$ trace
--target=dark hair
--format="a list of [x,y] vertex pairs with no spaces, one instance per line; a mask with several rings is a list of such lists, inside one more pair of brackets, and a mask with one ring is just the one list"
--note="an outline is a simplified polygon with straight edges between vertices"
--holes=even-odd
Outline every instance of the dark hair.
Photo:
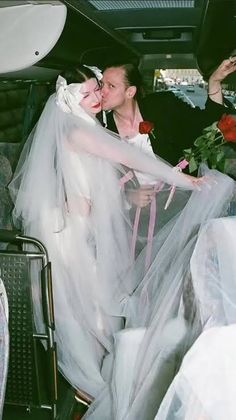
[[127,85],[127,87],[130,86],[134,86],[138,89],[137,90],[135,97],[138,101],[140,99],[144,96],[144,92],[143,83],[142,77],[137,65],[133,63],[121,62],[111,62],[103,69],[105,70],[112,67],[117,68],[123,68],[125,72],[125,81]]
[[67,84],[76,83],[82,83],[89,79],[94,78],[98,79],[97,78],[94,73],[90,68],[86,67],[83,65],[79,65],[75,68],[66,70],[60,75],[65,78],[67,82]]

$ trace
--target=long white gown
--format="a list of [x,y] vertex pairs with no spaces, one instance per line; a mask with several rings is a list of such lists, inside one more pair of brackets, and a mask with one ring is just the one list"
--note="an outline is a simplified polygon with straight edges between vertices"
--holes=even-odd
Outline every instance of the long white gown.
[[[192,193],[190,200],[178,217],[163,228],[155,238],[154,251],[155,257],[152,265],[140,285],[127,302],[127,324],[130,329],[121,331],[116,334],[115,362],[111,387],[112,403],[109,412],[109,402],[104,395],[93,404],[87,414],[86,419],[99,419],[134,420],[138,419],[153,420],[157,413],[162,400],[178,369],[183,357],[202,330],[204,323],[198,309],[198,300],[193,295],[197,293],[195,283],[196,275],[192,280],[194,284],[194,294],[191,288],[190,273],[190,260],[198,238],[199,229],[209,220],[225,212],[229,200],[234,190],[234,181],[217,172],[213,172],[215,182],[211,183],[211,188],[203,187],[201,191]],[[134,269],[137,276],[143,272],[143,261],[141,256],[135,264]],[[197,270],[202,268],[204,261],[204,253],[206,249],[202,243],[200,257],[196,264]],[[208,274],[202,282],[209,284]],[[206,285],[201,297],[206,296]],[[132,342],[136,343],[136,348],[134,353]],[[157,418],[163,420],[165,416]],[[211,296],[209,302],[213,302]]]
[[[185,189],[192,189],[192,183],[181,174],[173,172],[172,168],[161,161],[145,155],[101,127],[98,121],[86,115],[76,116],[71,113],[63,112],[57,104],[57,98],[54,93],[49,100],[35,129],[27,141],[22,153],[12,181],[9,187],[15,203],[13,216],[16,224],[21,226],[26,234],[40,239],[47,247],[52,264],[54,301],[56,322],[56,336],[60,369],[73,385],[96,397],[104,386],[108,376],[113,352],[113,334],[125,326],[123,310],[124,303],[137,285],[138,280],[129,272],[132,264],[130,253],[130,228],[120,191],[117,169],[121,170],[119,163],[153,174],[157,178],[170,184],[174,182]],[[41,317],[39,301],[40,297],[38,285],[35,281],[34,288],[35,310],[36,324],[42,329]],[[102,366],[107,355],[109,363]]]
[[209,328],[201,334],[184,358],[181,368],[174,380],[165,397],[155,420],[235,420],[235,414],[236,410],[235,403],[236,362],[235,358],[236,346],[236,324],[233,324],[225,326]]
[[191,261],[191,267],[193,284],[198,304],[201,321],[204,330],[186,355],[179,371],[168,391],[159,410],[155,420],[234,420],[236,411],[235,401],[236,379],[236,364],[235,360],[236,344],[236,293],[235,289],[236,269],[235,255],[236,251],[236,242],[235,238],[236,228],[236,217],[227,217],[213,220],[207,223],[200,233]]
[[[183,300],[185,281],[188,276],[189,262],[198,237],[199,228],[209,219],[221,214],[225,209],[232,190],[227,192],[227,183],[232,186],[232,181],[225,178],[226,184],[222,184],[222,174],[215,173],[216,184],[212,185],[210,191],[206,188],[199,193],[194,193],[180,216],[163,229],[155,239],[154,250],[156,257],[144,280],[129,300],[127,317],[130,327],[149,327],[145,330],[131,329],[119,332],[116,336],[115,363],[112,386],[113,398],[113,405],[111,412],[107,411],[104,398],[94,404],[87,414],[87,418],[95,418],[134,419],[138,418],[153,419],[164,395],[177,370],[179,361],[205,324],[197,312],[191,321],[191,311],[187,319],[185,314],[186,304]],[[204,259],[207,255],[205,246],[201,244],[200,248],[201,252],[200,257],[196,264],[198,271],[203,267]],[[143,262],[141,257],[136,263],[135,267],[136,275],[142,272]],[[220,245],[225,249],[226,240],[222,246],[220,226],[217,237]],[[209,284],[209,274],[204,277],[204,283]],[[143,336],[143,340],[136,342],[137,334]],[[208,213],[204,213],[208,198],[209,202]],[[206,296],[206,285],[202,294]],[[104,417],[104,412],[108,412],[108,417]],[[230,219],[224,217],[223,222]],[[212,303],[212,297],[208,302]],[[136,346],[135,352],[132,346]],[[189,306],[194,302],[190,301]]]
[[[119,163],[152,175],[164,183],[163,190],[174,184],[185,191],[193,189],[191,181],[157,158],[150,157],[131,146],[119,140],[117,136],[102,128],[96,120],[90,120],[60,111],[53,94],[47,104],[36,128],[26,144],[10,187],[15,203],[14,215],[15,221],[22,224],[25,234],[37,237],[46,245],[52,263],[53,285],[59,367],[70,383],[96,398],[86,416],[90,419],[153,419],[167,386],[172,378],[176,365],[176,348],[181,355],[198,332],[198,319],[190,320],[183,302],[184,279],[188,278],[189,262],[199,228],[207,219],[223,214],[233,194],[234,183],[231,179],[214,171],[208,174],[209,180],[199,191],[195,189],[183,211],[169,222],[158,234],[153,244],[152,265],[145,274],[143,253],[134,266],[130,256],[130,227],[120,191],[117,169],[121,170]],[[117,353],[120,347],[122,355],[132,339],[122,340],[122,346],[119,346],[119,332],[124,326],[129,328],[140,348],[134,366],[133,379],[127,379],[130,389],[128,401],[124,389],[125,377],[122,373],[125,365]],[[36,323],[40,326],[41,320],[38,302],[40,297],[35,283],[34,299]],[[161,374],[168,378],[156,399],[153,390],[160,381]],[[137,340],[136,328],[143,328],[144,340]],[[166,363],[170,363],[171,369],[166,371]],[[172,319],[177,317],[178,329]]]

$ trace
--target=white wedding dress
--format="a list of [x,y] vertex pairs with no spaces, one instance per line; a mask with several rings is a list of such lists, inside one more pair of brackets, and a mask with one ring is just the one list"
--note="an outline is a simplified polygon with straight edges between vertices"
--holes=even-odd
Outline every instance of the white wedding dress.
[[[178,369],[183,357],[202,330],[204,322],[197,309],[199,301],[195,302],[193,290],[189,292],[188,288],[190,281],[190,260],[198,238],[199,229],[204,226],[207,220],[224,213],[234,190],[234,182],[220,173],[213,171],[215,181],[211,185],[210,190],[205,184],[201,191],[192,193],[190,200],[179,216],[172,220],[160,231],[155,239],[153,251],[155,255],[152,265],[139,286],[127,302],[126,311],[128,329],[119,332],[116,336],[115,360],[112,383],[110,389],[112,396],[110,409],[108,399],[104,395],[91,406],[85,418],[91,420],[99,419],[134,420],[138,419],[153,420],[157,413],[162,400]],[[143,275],[143,261],[144,255],[141,255],[134,266],[136,276]],[[203,265],[205,248],[202,244],[199,248],[203,250],[195,267],[200,270]],[[198,296],[195,286],[195,276],[193,277],[194,291]],[[209,284],[207,275],[203,282]],[[165,420],[160,415],[157,420]],[[206,294],[206,285],[202,297]],[[208,302],[213,302],[211,296]],[[172,420],[172,416],[167,419]]]
[[[22,153],[15,173],[9,188],[15,204],[13,216],[16,224],[22,227],[26,235],[35,237],[42,241],[48,250],[53,272],[53,285],[56,326],[56,336],[60,369],[72,384],[95,397],[100,393],[108,377],[113,351],[113,334],[124,327],[124,303],[137,285],[137,280],[130,271],[132,263],[130,253],[130,227],[119,185],[118,170],[122,171],[119,163],[150,173],[157,178],[170,184],[174,182],[186,189],[193,189],[191,182],[181,174],[173,172],[171,167],[161,161],[147,156],[126,143],[119,140],[117,136],[102,128],[98,121],[87,115],[75,116],[71,113],[63,112],[57,104],[57,99],[55,93],[49,100],[35,129],[27,141]],[[36,324],[42,329],[40,307],[38,303],[40,296],[37,281],[34,285],[35,312]],[[102,366],[107,355],[109,363]]]
[[[153,158],[120,140],[117,136],[101,127],[98,122],[61,111],[52,95],[47,104],[36,128],[26,143],[10,188],[15,203],[14,216],[15,222],[21,223],[25,234],[37,237],[46,245],[52,265],[53,288],[59,368],[72,385],[95,397],[95,401],[86,414],[86,418],[99,420],[124,419],[153,419],[159,405],[179,363],[176,359],[180,359],[199,331],[198,317],[190,318],[184,300],[184,286],[188,277],[190,257],[196,241],[199,228],[209,219],[224,213],[233,193],[234,183],[231,179],[215,171],[209,171],[208,181],[201,187],[201,191],[194,189],[190,180],[157,158]],[[152,263],[147,273],[144,268],[145,249],[134,265],[130,256],[130,243],[131,229],[120,190],[117,168],[122,172],[121,164],[154,176],[164,184],[164,191],[174,184],[184,191],[194,190],[182,212],[171,219],[158,234],[154,241],[152,251]],[[40,327],[42,314],[38,310],[40,297],[35,277],[34,292],[36,324]],[[157,397],[153,391],[162,381],[163,376],[166,382],[158,390]],[[123,340],[121,329],[129,327]],[[135,360],[131,346],[136,347]],[[170,205],[175,207],[175,198]]]
[[236,410],[235,403],[236,363],[235,359],[236,345],[236,324],[225,326],[210,328],[203,332],[186,355],[184,359],[180,370],[174,380],[165,397],[155,420],[235,420],[235,414]]
[[235,359],[236,345],[236,290],[235,286],[236,272],[236,262],[235,258],[236,248],[235,234],[236,230],[236,217],[227,217],[210,221],[203,229],[197,242],[191,262],[191,268],[194,287],[198,303],[201,321],[204,328],[203,332],[186,355],[179,371],[165,397],[155,420],[234,420],[236,411],[235,401],[236,365]]

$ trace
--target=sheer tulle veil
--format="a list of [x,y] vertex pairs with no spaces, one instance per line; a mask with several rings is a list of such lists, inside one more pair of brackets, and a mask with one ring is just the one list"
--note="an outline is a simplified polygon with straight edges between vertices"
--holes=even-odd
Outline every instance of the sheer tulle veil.
[[[111,388],[114,402],[110,405],[110,412],[107,408],[108,402],[104,396],[93,404],[87,414],[86,419],[104,419],[134,420],[138,418],[154,420],[162,400],[178,370],[185,354],[201,332],[204,326],[198,299],[190,270],[190,260],[200,233],[208,220],[223,215],[227,215],[227,208],[234,192],[234,181],[228,177],[216,171],[210,171],[206,168],[202,168],[203,173],[207,176],[209,184],[202,185],[201,191],[194,191],[188,201],[183,210],[160,231],[155,238],[153,249],[153,262],[147,273],[143,273],[145,249],[134,264],[135,279],[139,278],[139,285],[127,302],[125,312],[128,329],[116,333],[115,361]],[[177,415],[176,419],[184,419],[178,410],[178,401],[174,400]],[[105,409],[108,413],[107,417],[101,417]],[[132,342],[136,347],[135,353],[132,349]],[[196,264],[201,267],[202,259]],[[164,420],[161,414],[157,419]],[[175,389],[173,384],[171,398]],[[171,416],[167,420],[173,420]]]
[[[71,133],[80,130],[83,141],[86,145],[86,136],[93,138],[95,125],[91,124],[92,134],[89,133],[89,124],[86,120],[64,112],[56,105],[54,94],[48,102],[37,126],[28,140],[23,151],[13,180],[9,186],[15,200],[14,219],[16,224],[22,226],[26,234],[40,239],[47,247],[52,264],[56,323],[56,335],[59,357],[59,366],[72,384],[95,396],[104,383],[100,368],[104,355],[111,353],[113,332],[123,326],[120,303],[132,287],[126,274],[130,264],[128,240],[129,228],[126,215],[122,213],[122,198],[118,183],[116,167],[107,160],[92,155],[81,145],[76,145],[81,151],[75,150]],[[35,302],[36,322],[40,327],[40,315],[37,302],[38,296],[37,287],[35,287]],[[91,145],[95,150],[100,146],[95,143]],[[92,201],[92,212],[87,213]]]
[[211,220],[204,226],[199,235],[191,260],[191,270],[194,290],[198,304],[200,317],[204,330],[185,357],[178,374],[174,380],[162,404],[155,420],[190,420],[207,419],[222,420],[226,419],[233,420],[235,416],[235,390],[236,368],[235,361],[236,339],[236,304],[235,287],[236,265],[235,259],[236,243],[235,239],[236,223],[236,217],[227,217]]
[[[9,188],[15,204],[13,215],[15,224],[23,228],[25,234],[36,237],[47,246],[52,264],[56,322],[56,332],[60,368],[72,384],[95,396],[104,384],[104,378],[101,372],[101,367],[104,357],[112,353],[113,347],[113,333],[123,327],[123,302],[136,286],[136,279],[128,272],[131,265],[130,250],[130,226],[124,206],[116,169],[122,172],[120,163],[154,174],[157,178],[173,183],[178,179],[178,183],[185,188],[192,188],[191,183],[180,174],[175,174],[170,167],[161,161],[158,162],[119,140],[117,136],[104,129],[97,120],[85,113],[79,104],[81,97],[79,84],[68,85],[63,81],[58,92],[50,97],[37,125],[29,137],[22,152],[15,174]],[[40,325],[41,316],[37,302],[39,296],[37,284],[34,289],[36,323]]]
[[[84,113],[79,104],[81,96],[79,86],[66,85],[63,81],[60,97],[67,108],[62,108],[58,102],[58,93],[51,95],[38,123],[26,143],[12,181],[9,187],[15,203],[14,214],[15,223],[21,226],[26,234],[38,238],[46,245],[52,263],[56,326],[56,336],[60,369],[72,385],[85,391],[96,398],[86,414],[86,418],[99,420],[124,419],[153,419],[166,389],[174,375],[180,359],[199,331],[200,319],[196,312],[192,313],[187,304],[188,294],[193,295],[189,273],[189,261],[201,226],[209,219],[224,214],[234,190],[234,181],[216,171],[207,171],[207,179],[200,190],[194,188],[191,180],[160,159],[148,156],[102,127],[96,119]],[[131,227],[119,181],[118,171],[124,171],[122,165],[154,175],[158,183],[163,182],[162,192],[166,196],[172,184],[178,188],[170,205],[172,217],[154,238],[150,268],[146,273],[144,269],[145,249],[134,264],[130,255],[130,245]],[[38,309],[39,293],[35,277],[34,293],[36,325],[41,329],[41,315]],[[158,207],[158,217],[167,210]],[[161,383],[165,384],[155,393],[156,386]],[[119,332],[126,326],[125,337]],[[133,344],[136,348],[135,352],[130,351]]]

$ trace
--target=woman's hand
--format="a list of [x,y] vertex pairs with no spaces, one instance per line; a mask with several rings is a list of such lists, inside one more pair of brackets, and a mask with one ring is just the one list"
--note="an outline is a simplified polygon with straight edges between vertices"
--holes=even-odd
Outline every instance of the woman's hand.
[[190,181],[193,186],[200,191],[201,189],[201,185],[202,185],[207,183],[207,179],[209,179],[205,176],[200,177],[196,177],[186,174],[184,174]]

